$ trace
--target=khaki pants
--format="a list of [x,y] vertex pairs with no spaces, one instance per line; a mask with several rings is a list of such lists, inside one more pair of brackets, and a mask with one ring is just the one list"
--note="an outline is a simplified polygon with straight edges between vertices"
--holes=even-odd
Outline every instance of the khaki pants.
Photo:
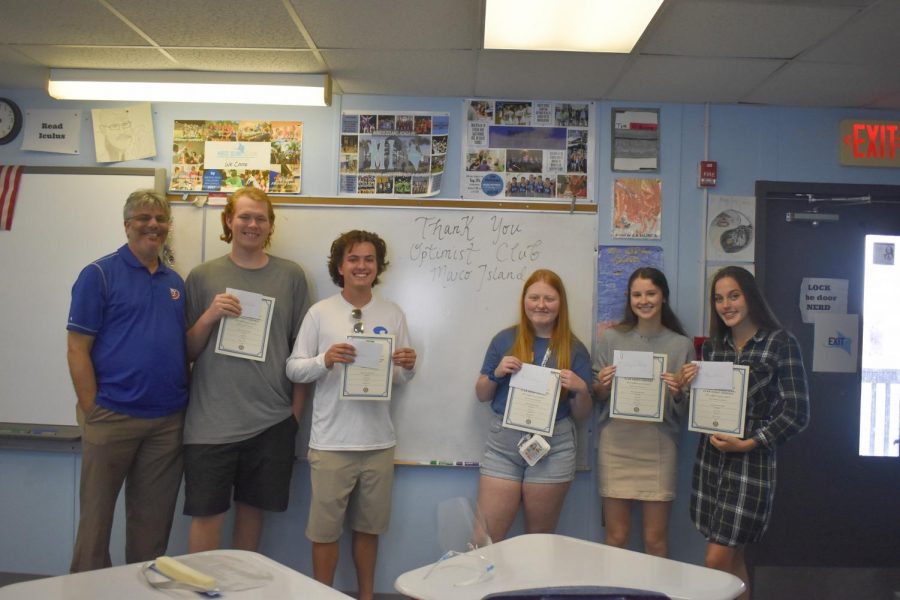
[[165,554],[183,469],[181,448],[184,411],[160,418],[135,418],[96,406],[86,415],[78,408],[77,415],[79,424],[82,428],[82,458],[79,526],[70,569],[72,573],[111,566],[109,544],[116,501],[124,481],[126,510],[126,562],[131,563],[151,560]]

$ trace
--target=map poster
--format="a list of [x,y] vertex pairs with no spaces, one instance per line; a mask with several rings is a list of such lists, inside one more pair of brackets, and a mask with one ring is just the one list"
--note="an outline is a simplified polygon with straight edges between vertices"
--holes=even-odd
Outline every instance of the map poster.
[[371,195],[385,197],[418,197],[433,196],[440,193],[448,145],[449,127],[449,113],[346,111],[341,116],[338,195],[346,196]]
[[632,273],[637,269],[643,267],[653,267],[663,270],[663,248],[656,246],[607,246],[601,245],[598,252],[596,321],[598,338],[606,329],[622,320],[627,298],[627,282]]
[[614,183],[612,227],[612,237],[617,238],[646,239],[661,239],[661,179],[616,179]]
[[549,201],[586,202],[593,196],[591,184],[593,173],[594,123],[592,102],[577,102],[468,99],[464,103],[466,136],[462,149],[463,170],[460,185],[461,197],[468,199],[484,199],[513,200],[541,199]]
[[172,155],[172,168],[169,190],[176,191],[230,192],[245,186],[257,187],[269,193],[300,193],[301,177],[302,122],[293,121],[225,120],[212,121],[194,120],[175,120]]

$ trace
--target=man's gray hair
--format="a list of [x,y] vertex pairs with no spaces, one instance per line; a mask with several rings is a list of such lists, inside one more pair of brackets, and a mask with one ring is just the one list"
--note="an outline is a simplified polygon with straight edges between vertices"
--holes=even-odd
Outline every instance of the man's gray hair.
[[130,219],[139,207],[148,206],[158,208],[164,211],[166,216],[171,220],[171,208],[165,196],[151,189],[141,189],[133,192],[128,197],[124,206],[123,212],[124,220]]

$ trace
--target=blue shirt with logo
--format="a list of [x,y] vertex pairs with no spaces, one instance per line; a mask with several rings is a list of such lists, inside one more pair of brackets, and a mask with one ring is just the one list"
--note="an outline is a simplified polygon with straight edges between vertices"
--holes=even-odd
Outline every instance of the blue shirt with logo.
[[94,261],[82,270],[72,289],[72,299],[67,326],[68,330],[94,337],[91,355],[97,382],[97,403],[106,409],[140,418],[153,418],[171,414],[185,407],[188,395],[184,305],[184,283],[180,276],[161,262],[152,275],[125,244],[113,253]]

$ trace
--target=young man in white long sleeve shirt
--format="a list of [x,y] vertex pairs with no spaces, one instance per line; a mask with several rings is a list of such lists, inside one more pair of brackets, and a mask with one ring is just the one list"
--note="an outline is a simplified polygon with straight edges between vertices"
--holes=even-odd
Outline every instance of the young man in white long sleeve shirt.
[[332,586],[339,555],[339,541],[346,517],[353,530],[353,555],[361,599],[371,599],[374,592],[374,574],[379,535],[387,530],[389,520],[396,440],[387,402],[375,400],[340,400],[340,391],[343,366],[354,362],[357,350],[346,340],[349,334],[394,335],[396,348],[392,355],[395,382],[405,382],[413,377],[417,353],[410,347],[405,316],[396,304],[373,295],[371,290],[386,267],[386,244],[377,234],[355,230],[341,235],[332,245],[328,269],[333,280],[343,291],[315,304],[306,315],[286,368],[288,379],[298,383],[316,382],[309,447],[312,497],[306,535],[312,541],[314,577],[321,582]]

